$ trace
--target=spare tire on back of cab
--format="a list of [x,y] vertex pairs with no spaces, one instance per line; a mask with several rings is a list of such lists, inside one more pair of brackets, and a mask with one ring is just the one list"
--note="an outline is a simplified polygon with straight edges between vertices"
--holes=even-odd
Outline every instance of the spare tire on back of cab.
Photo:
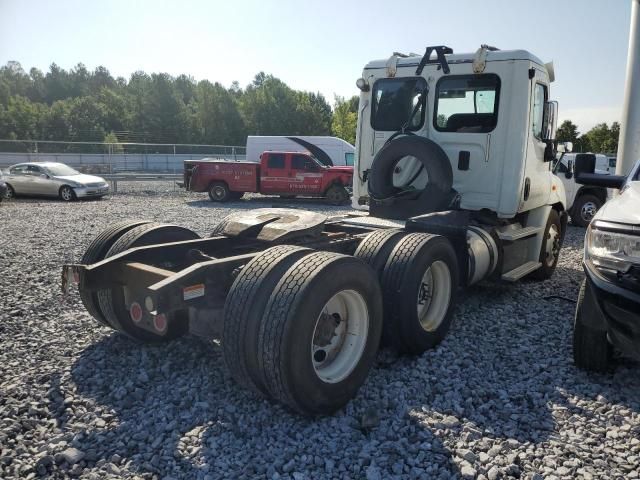
[[[386,218],[404,219],[414,216],[448,209],[455,194],[452,190],[453,176],[451,164],[446,154],[438,144],[426,138],[414,135],[409,135],[396,138],[382,147],[374,158],[368,178],[368,188],[370,199],[370,213],[375,216]],[[398,187],[393,185],[393,175],[398,162],[406,157],[414,157],[420,162],[428,177],[428,182],[424,189],[415,189]]]

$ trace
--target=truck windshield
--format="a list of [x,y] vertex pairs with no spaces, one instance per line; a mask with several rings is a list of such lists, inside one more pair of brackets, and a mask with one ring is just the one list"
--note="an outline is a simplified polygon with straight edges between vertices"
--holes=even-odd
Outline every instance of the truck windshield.
[[404,78],[381,79],[375,82],[372,94],[373,101],[371,119],[371,125],[374,130],[383,131],[396,131],[401,130],[410,118],[414,108],[418,105],[418,109],[408,125],[406,130],[416,131],[422,127],[424,120],[426,95],[421,94],[427,90],[427,83],[423,77],[408,77]]

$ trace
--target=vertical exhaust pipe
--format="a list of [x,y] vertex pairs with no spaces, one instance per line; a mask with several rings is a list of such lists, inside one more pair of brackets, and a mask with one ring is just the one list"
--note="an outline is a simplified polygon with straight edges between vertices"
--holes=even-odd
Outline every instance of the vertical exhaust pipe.
[[616,170],[616,175],[627,175],[635,162],[640,156],[640,0],[631,0],[631,14],[625,90],[617,159]]

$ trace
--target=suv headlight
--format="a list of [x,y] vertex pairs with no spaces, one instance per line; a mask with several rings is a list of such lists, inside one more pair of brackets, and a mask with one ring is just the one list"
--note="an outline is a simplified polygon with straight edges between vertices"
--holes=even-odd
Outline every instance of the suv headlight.
[[585,258],[590,261],[596,266],[621,272],[627,272],[633,264],[640,264],[640,235],[628,234],[598,229],[593,227],[593,225],[589,225],[586,236],[585,254]]

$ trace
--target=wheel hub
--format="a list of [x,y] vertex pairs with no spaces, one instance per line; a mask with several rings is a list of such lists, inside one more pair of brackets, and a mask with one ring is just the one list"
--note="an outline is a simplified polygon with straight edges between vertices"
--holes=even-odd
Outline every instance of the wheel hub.
[[593,218],[597,210],[597,209],[596,205],[592,202],[587,202],[582,206],[581,211],[581,215],[582,219],[586,222],[590,222]]
[[548,234],[546,244],[546,258],[545,258],[547,266],[552,266],[555,260],[559,253],[560,247],[560,237],[559,232],[557,227],[554,223],[550,228]]
[[417,314],[421,327],[425,330],[431,332],[436,330],[440,325],[444,319],[448,310],[452,291],[451,278],[451,273],[446,263],[440,260],[434,262],[425,272],[418,289],[417,298]]
[[362,295],[353,290],[345,290],[337,293],[326,303],[317,319],[313,334],[311,348],[311,358],[314,370],[320,379],[327,383],[336,383],[348,376],[358,363],[366,345],[369,318],[366,303]]

